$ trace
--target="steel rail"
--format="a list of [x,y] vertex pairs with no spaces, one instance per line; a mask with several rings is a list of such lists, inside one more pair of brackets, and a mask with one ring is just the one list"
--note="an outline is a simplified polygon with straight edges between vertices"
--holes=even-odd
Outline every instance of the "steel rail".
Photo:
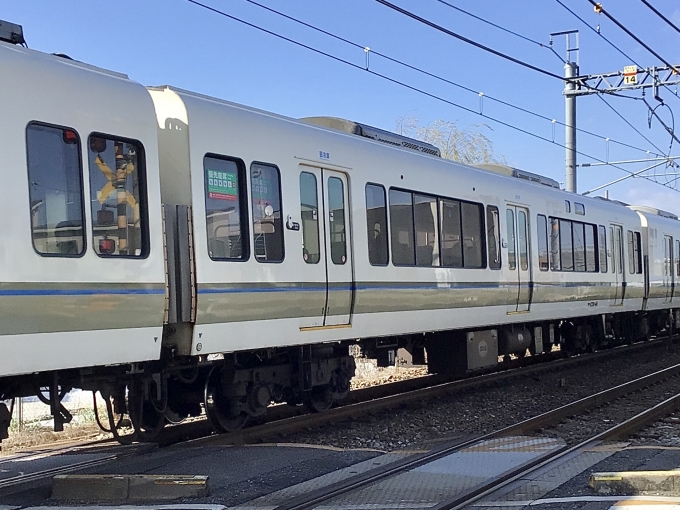
[[126,446],[124,451],[111,454],[101,458],[82,461],[30,473],[27,473],[12,477],[0,480],[0,495],[5,494],[10,494],[17,491],[11,489],[19,487],[23,490],[25,485],[34,482],[43,480],[57,475],[105,464],[113,461],[131,457],[139,456],[157,449],[157,445],[146,443],[141,443],[131,446]]
[[[470,439],[447,444],[426,453],[417,455],[347,479],[291,499],[287,503],[278,506],[273,510],[301,510],[311,508],[320,503],[402,472],[413,469],[463,449],[473,444],[485,440],[533,431],[555,425],[568,417],[591,410],[621,397],[670,378],[680,376],[680,363],[673,366],[616,386],[496,431]],[[521,476],[512,471],[491,482],[480,485],[466,492],[442,508],[458,508],[470,503],[467,498],[475,498],[474,501],[500,487],[499,483],[507,483]],[[546,457],[542,456],[534,461],[521,465],[522,474],[544,462]],[[621,425],[605,431],[611,434],[611,430],[616,429],[620,434],[630,430]],[[556,452],[573,451],[565,446]],[[657,410],[652,419],[659,416],[659,412],[664,412]]]
[[487,484],[482,484],[450,500],[430,508],[434,510],[457,510],[462,509],[520,479],[525,477],[538,470],[560,462],[570,456],[598,445],[605,441],[623,438],[640,429],[677,410],[680,406],[680,394],[676,394],[627,420],[606,430],[599,434],[572,447],[558,451],[541,458],[530,465],[524,465],[503,475],[497,479]]

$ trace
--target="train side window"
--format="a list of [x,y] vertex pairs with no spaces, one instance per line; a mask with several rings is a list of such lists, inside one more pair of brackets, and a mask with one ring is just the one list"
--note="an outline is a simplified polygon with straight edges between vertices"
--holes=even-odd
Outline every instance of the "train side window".
[[414,215],[415,235],[416,257],[416,265],[421,266],[439,266],[439,254],[437,225],[438,221],[437,208],[437,199],[433,197],[414,194]]
[[[641,236],[640,232],[633,232],[633,250],[634,258],[633,256],[634,264],[634,269],[636,274],[642,274],[642,261],[641,240]],[[671,247],[672,250],[672,244]]]
[[574,271],[573,252],[573,247],[572,228],[571,221],[559,219],[560,240],[561,268],[562,271]]
[[249,255],[247,224],[247,198],[245,186],[245,166],[241,160],[207,153],[204,157],[205,198],[207,235],[209,256],[213,260],[247,260]]
[[384,187],[376,184],[366,184],[366,208],[369,262],[373,265],[387,265],[389,260],[387,236],[387,222],[386,193]]
[[676,276],[680,277],[680,240],[676,240],[675,245],[675,258],[676,272]]
[[303,246],[302,244],[303,260],[309,264],[315,264],[319,262],[320,258],[320,246],[318,216],[318,203],[317,180],[314,174],[307,172],[300,172],[300,192],[301,214]]
[[574,202],[574,210],[575,214],[580,215],[585,215],[585,208],[584,204],[580,203]]
[[463,244],[463,264],[465,268],[484,268],[486,264],[484,257],[485,251],[484,241],[483,208],[480,204],[461,202],[461,211]]
[[584,224],[579,222],[572,222],[573,241],[574,271],[581,272],[586,272],[585,247]]
[[347,256],[346,243],[346,228],[345,213],[344,186],[342,180],[336,177],[331,177],[328,179],[329,217],[329,231],[331,260],[336,265],[341,265],[345,264]]
[[551,270],[556,271],[562,270],[560,254],[560,233],[559,220],[551,217],[550,220],[550,258]]
[[90,188],[92,215],[93,243],[95,252],[100,256],[113,256],[143,258],[148,255],[148,242],[146,204],[146,184],[143,147],[140,142],[94,133],[88,138]]
[[499,212],[497,207],[489,205],[487,208],[487,239],[488,251],[489,269],[501,269],[500,235]]
[[253,163],[250,168],[251,178],[251,197],[253,232],[253,249],[255,258],[261,262],[281,262],[284,258],[284,240],[280,184],[280,172],[276,166],[258,163]]
[[586,271],[589,272],[597,272],[598,268],[597,268],[596,235],[596,226],[591,224],[585,224],[585,249]]
[[571,211],[571,204],[569,200],[565,200],[565,212],[570,213]]
[[392,255],[392,261],[395,266],[415,265],[414,232],[412,194],[408,192],[390,189],[389,194],[391,247]]
[[664,238],[664,276],[667,277],[672,275],[672,248],[673,244],[672,241],[672,237],[665,235]]
[[607,264],[607,249],[606,234],[606,230],[605,226],[600,225],[598,228],[599,237],[598,241],[599,255],[599,260],[600,272],[605,273],[608,271]]
[[441,233],[441,261],[443,266],[448,267],[463,267],[463,252],[462,233],[460,215],[460,211],[461,205],[459,201],[453,200],[440,199]]
[[628,256],[629,274],[635,274],[635,268],[636,266],[635,261],[634,244],[634,240],[633,233],[630,229],[627,232]]
[[37,253],[50,256],[75,257],[83,255],[85,251],[85,241],[84,226],[85,222],[80,138],[73,129],[30,123],[26,129],[27,159],[32,237],[33,246]]
[[512,209],[506,209],[506,223],[508,242],[508,267],[511,271],[516,269],[516,251],[515,228],[515,224],[514,213]]
[[542,271],[546,271],[549,269],[548,256],[547,220],[546,216],[542,215],[537,215],[537,224],[538,256],[539,269]]

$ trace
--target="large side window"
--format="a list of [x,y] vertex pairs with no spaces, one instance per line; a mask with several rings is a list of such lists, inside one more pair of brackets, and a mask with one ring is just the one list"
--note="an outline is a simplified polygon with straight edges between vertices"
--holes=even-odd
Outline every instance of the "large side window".
[[441,227],[441,253],[442,265],[446,267],[463,267],[462,240],[460,213],[460,201],[441,199],[440,202]]
[[390,229],[391,239],[392,261],[394,265],[415,265],[415,255],[413,235],[414,233],[413,216],[412,193],[391,189],[389,193],[390,205]]
[[678,277],[680,277],[680,240],[676,240],[675,243],[675,255],[676,275]]
[[547,225],[547,218],[543,215],[537,215],[537,222],[538,256],[539,269],[546,272],[549,268],[548,259],[548,248]]
[[251,174],[252,215],[253,229],[253,247],[255,258],[262,262],[281,262],[284,258],[284,241],[280,183],[280,174],[278,168],[272,165],[253,163],[250,170]]
[[596,233],[596,226],[591,224],[584,224],[585,232],[585,246],[586,268],[586,272],[597,272],[597,262],[596,241],[595,237]]
[[245,179],[245,169],[242,160],[213,155],[206,155],[204,159],[206,216],[208,247],[209,255],[213,260],[246,260],[249,254],[248,245],[247,219]]
[[561,263],[561,271],[574,271],[573,254],[573,241],[572,236],[571,221],[559,219]]
[[367,226],[369,261],[372,265],[387,265],[389,258],[388,252],[387,231],[387,221],[386,198],[385,190],[383,186],[372,184],[366,184],[366,204]]
[[560,224],[559,219],[550,217],[550,258],[551,270],[555,271],[559,271],[562,269],[560,253]]
[[574,263],[574,271],[581,272],[585,272],[586,269],[584,225],[579,222],[572,222],[573,241]]
[[489,205],[487,208],[487,239],[488,253],[489,269],[500,269],[501,265],[500,236],[499,211],[497,207]]
[[69,256],[80,256],[85,252],[84,209],[80,140],[76,132],[70,129],[32,123],[26,128],[28,173],[32,238],[34,248],[40,255]]
[[148,253],[146,207],[145,200],[146,196],[144,155],[141,143],[93,133],[88,139],[89,157],[90,190],[92,213],[93,243],[96,253],[101,256],[145,257]]
[[607,245],[606,230],[605,226],[601,225],[598,228],[598,234],[599,260],[600,272],[605,273],[608,271],[607,262]]
[[465,268],[481,268],[485,267],[485,263],[484,254],[485,254],[483,216],[483,207],[479,204],[464,202],[461,203],[463,243],[463,263]]
[[342,180],[336,177],[330,177],[328,180],[329,216],[330,240],[330,247],[331,259],[334,264],[339,265],[345,264],[347,255],[346,244],[346,230],[345,215],[344,186]]
[[315,264],[319,262],[320,258],[320,246],[318,216],[318,203],[317,180],[314,174],[307,172],[300,172],[300,191],[301,213],[303,245],[302,247],[303,259],[307,264]]
[[416,257],[416,265],[421,266],[439,266],[439,253],[437,229],[437,199],[433,197],[414,194],[414,215],[415,235]]

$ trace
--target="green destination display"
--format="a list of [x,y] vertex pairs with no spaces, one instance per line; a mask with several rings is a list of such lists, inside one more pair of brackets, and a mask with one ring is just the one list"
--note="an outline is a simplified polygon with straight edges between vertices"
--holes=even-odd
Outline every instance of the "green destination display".
[[207,169],[208,189],[208,197],[212,199],[236,201],[238,199],[237,182],[237,173],[218,171]]

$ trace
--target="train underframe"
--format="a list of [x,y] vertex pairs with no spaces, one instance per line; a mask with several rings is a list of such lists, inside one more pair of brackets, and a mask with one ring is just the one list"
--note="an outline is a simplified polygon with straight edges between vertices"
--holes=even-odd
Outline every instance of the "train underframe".
[[[66,370],[5,378],[0,383],[0,401],[35,395],[50,408],[56,432],[73,418],[62,402],[66,393],[75,388],[100,392],[107,407],[107,416],[103,419],[95,412],[98,423],[122,442],[153,440],[166,424],[205,414],[217,431],[226,432],[240,429],[250,418],[263,415],[271,403],[306,405],[316,412],[322,412],[347,395],[355,369],[354,357],[350,353],[350,346],[359,344],[363,356],[377,360],[378,366],[389,366],[401,362],[400,358],[404,353],[412,365],[428,365],[428,371],[457,377],[497,365],[499,356],[538,354],[551,351],[556,344],[569,356],[649,339],[651,335],[671,334],[680,328],[680,309],[599,315],[573,319],[500,326],[470,331],[461,330],[430,332],[392,337],[354,340],[344,342],[195,357],[175,355],[166,349],[162,360],[125,366]],[[8,437],[12,416],[12,406],[0,402],[0,442]],[[122,424],[129,424],[133,432],[124,436],[121,431]]]

